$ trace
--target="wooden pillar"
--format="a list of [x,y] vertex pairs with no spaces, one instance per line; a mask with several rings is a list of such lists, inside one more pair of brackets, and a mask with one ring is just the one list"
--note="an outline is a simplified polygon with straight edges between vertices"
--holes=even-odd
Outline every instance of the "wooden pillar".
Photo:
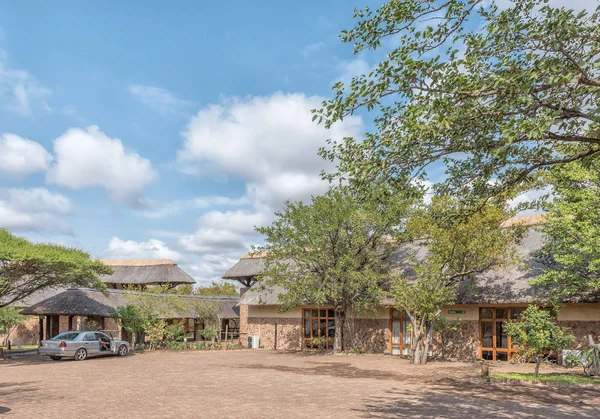
[[39,344],[41,344],[41,341],[44,340],[44,321],[42,316],[39,316]]
[[69,315],[68,320],[68,330],[71,331],[73,330],[73,320],[74,316],[73,315]]

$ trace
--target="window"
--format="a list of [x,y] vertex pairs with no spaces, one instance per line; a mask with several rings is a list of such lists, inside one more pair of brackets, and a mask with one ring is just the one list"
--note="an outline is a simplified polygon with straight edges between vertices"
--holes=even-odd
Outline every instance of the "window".
[[63,340],[68,341],[73,340],[80,334],[77,332],[64,332],[60,334],[59,334],[51,339],[52,340]]
[[333,348],[335,333],[335,315],[333,309],[311,308],[305,308],[303,311],[303,336],[305,347],[310,348],[322,348],[329,349]]
[[390,324],[391,334],[390,351],[392,355],[409,355],[410,351],[410,334],[409,329],[410,321],[406,312],[401,314],[399,310],[392,308],[390,311]]
[[510,360],[515,350],[512,345],[511,338],[505,333],[505,322],[509,320],[518,320],[526,307],[513,307],[491,308],[480,308],[480,348],[481,358],[488,360],[506,361]]
[[95,333],[86,333],[83,338],[82,340],[85,341],[96,341],[98,340]]

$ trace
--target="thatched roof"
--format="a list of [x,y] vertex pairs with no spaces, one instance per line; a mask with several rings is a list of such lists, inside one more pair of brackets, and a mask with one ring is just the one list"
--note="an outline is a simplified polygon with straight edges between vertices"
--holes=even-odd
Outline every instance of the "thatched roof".
[[[465,281],[459,288],[457,304],[480,304],[529,303],[545,299],[545,290],[531,285],[529,281],[541,272],[542,266],[533,261],[532,255],[543,246],[544,239],[543,234],[531,227],[517,248],[522,258],[521,262],[503,269],[491,270],[479,276],[473,281]],[[239,305],[279,305],[278,296],[286,291],[280,287],[272,287],[266,290],[260,290],[255,286],[244,293],[240,301]],[[409,268],[407,264],[409,256],[424,257],[426,253],[425,248],[413,244],[400,247],[392,256],[392,270],[410,276]],[[520,221],[525,225],[534,225],[543,222],[543,216],[535,215],[509,220],[510,226]]]
[[182,284],[194,284],[195,280],[170,260],[166,259],[158,260],[103,260],[102,262],[112,268],[114,272],[112,275],[105,275],[102,279],[105,283],[118,284],[144,285],[157,284],[171,284],[175,285]]
[[220,315],[221,319],[239,318],[238,297],[231,297],[221,296],[213,297],[188,295],[183,296],[168,294],[156,294],[109,289],[105,294],[97,290],[82,288],[71,288],[31,306],[20,313],[28,315],[71,315],[116,317],[118,307],[131,303],[130,298],[138,296],[147,296],[158,299],[158,304],[162,301],[167,305],[167,298],[175,299],[182,303],[163,311],[162,318],[196,318],[194,304],[205,300],[218,302],[220,306]]
[[232,279],[247,278],[255,276],[262,272],[265,268],[264,256],[259,258],[242,257],[238,262],[222,275],[222,279]]
[[38,291],[22,299],[10,304],[10,306],[19,308],[24,307],[28,307],[37,303],[60,293],[68,289],[64,287],[62,288],[49,288]]

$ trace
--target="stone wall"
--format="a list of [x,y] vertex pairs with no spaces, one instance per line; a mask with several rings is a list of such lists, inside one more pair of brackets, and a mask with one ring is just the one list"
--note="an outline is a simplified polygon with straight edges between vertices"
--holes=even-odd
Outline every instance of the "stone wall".
[[[274,349],[275,325],[277,322],[277,350],[302,350],[302,334],[301,319],[285,318],[261,318],[251,317],[247,319],[247,336],[260,336],[260,347],[266,349]],[[241,340],[243,346],[247,340]]]
[[346,348],[356,347],[367,353],[389,353],[390,349],[390,320],[378,318],[371,319],[367,318],[359,318],[354,320],[354,325],[348,324],[349,333],[345,334],[345,340],[344,344]]
[[[466,359],[470,359],[479,358],[479,353],[480,345],[479,338],[480,328],[478,320],[463,320],[459,331],[448,334],[446,341],[443,346],[443,354],[445,358]],[[432,353],[435,358],[442,358],[442,340],[440,334],[436,333],[433,338]]]
[[572,344],[570,349],[580,349],[588,346],[588,335],[592,335],[592,336],[596,344],[600,343],[600,321],[559,321],[556,323],[560,326],[569,328],[571,333],[576,337],[576,341]]
[[[36,345],[39,340],[39,318],[35,316],[26,316],[25,321],[18,326],[11,332],[10,336],[10,340],[12,345]],[[0,342],[4,343],[6,336],[0,333]]]

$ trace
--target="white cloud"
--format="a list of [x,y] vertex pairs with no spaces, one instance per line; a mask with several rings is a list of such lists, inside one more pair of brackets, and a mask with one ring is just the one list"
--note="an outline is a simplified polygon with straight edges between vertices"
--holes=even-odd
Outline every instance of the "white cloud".
[[338,66],[339,70],[339,74],[334,81],[341,81],[346,85],[350,83],[353,77],[369,73],[373,69],[366,60],[362,58],[356,58],[352,60],[344,60],[340,62]]
[[254,231],[254,227],[268,225],[274,218],[273,212],[281,208],[285,200],[309,200],[310,196],[323,192],[328,186],[320,177],[321,170],[332,170],[333,164],[320,158],[316,152],[324,145],[327,138],[340,140],[344,137],[360,137],[364,128],[360,117],[350,117],[330,130],[326,130],[312,121],[311,110],[320,107],[324,97],[279,93],[264,97],[229,98],[216,105],[210,105],[200,110],[192,119],[183,134],[184,144],[178,155],[180,170],[205,176],[228,175],[245,181],[245,205],[238,210],[210,211],[198,218],[196,230],[190,234],[180,234],[175,246],[183,252],[194,256],[188,266],[196,277],[207,281],[217,278],[249,250],[250,246],[261,242],[262,238]]
[[181,253],[171,249],[162,241],[155,239],[151,239],[147,241],[122,240],[118,237],[112,237],[107,247],[102,254],[102,257],[106,259],[169,259],[175,262],[181,261],[182,257]]
[[302,52],[303,58],[307,58],[319,52],[324,49],[325,49],[326,45],[327,44],[323,41],[319,41],[307,45],[303,48]]
[[129,85],[128,90],[139,102],[164,116],[179,113],[184,109],[190,105],[190,102],[178,98],[168,90],[164,88],[148,85]]
[[32,75],[24,69],[14,68],[9,62],[8,57],[5,51],[0,49],[0,102],[2,107],[6,110],[17,114],[21,116],[30,116],[35,108],[40,109],[47,112],[51,112],[51,108],[47,101],[52,92],[44,86]]
[[134,151],[125,149],[120,139],[107,137],[97,126],[91,126],[85,129],[79,128],[71,128],[54,141],[54,152],[56,161],[49,170],[47,174],[47,181],[74,189],[81,189],[93,187],[103,187],[114,201],[136,203],[141,199],[143,188],[155,178],[155,173],[149,160],[142,157]]
[[137,214],[147,218],[153,219],[164,218],[170,216],[177,215],[184,211],[198,209],[205,209],[216,206],[241,206],[250,203],[246,197],[236,198],[231,198],[223,196],[209,196],[185,200],[178,200],[162,204],[154,201],[148,201],[144,202],[147,208],[136,212]]
[[[207,175],[215,171],[240,177],[247,181],[247,192],[271,208],[278,208],[285,199],[309,198],[311,191],[321,191],[320,170],[333,167],[317,155],[318,148],[324,145],[327,138],[341,139],[348,136],[359,137],[364,129],[360,117],[349,117],[328,131],[312,121],[311,109],[319,108],[324,98],[316,96],[308,97],[302,94],[284,94],[279,92],[267,97],[231,98],[218,105],[210,105],[200,111],[192,119],[184,133],[184,148],[178,152],[178,162],[185,168]],[[294,180],[287,185],[280,182]]]
[[60,218],[71,213],[72,209],[72,205],[69,199],[59,194],[53,193],[44,188],[20,189],[11,189],[5,188],[0,190],[0,227],[18,231],[46,231],[71,234],[71,231],[64,219]]
[[13,134],[3,134],[0,138],[0,172],[13,176],[21,177],[34,172],[45,171],[49,165],[52,157],[45,148],[38,143],[18,136]]

